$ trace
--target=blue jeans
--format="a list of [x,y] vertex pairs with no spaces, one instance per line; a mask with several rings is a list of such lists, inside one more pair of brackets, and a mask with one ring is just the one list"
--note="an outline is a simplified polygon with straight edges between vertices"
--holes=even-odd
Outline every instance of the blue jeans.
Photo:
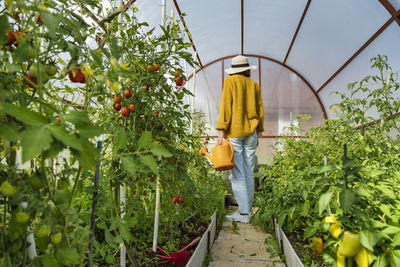
[[250,213],[252,209],[254,196],[254,175],[255,155],[257,147],[257,133],[256,131],[249,136],[233,138],[227,138],[233,146],[234,150],[234,156],[235,168],[231,172],[229,176],[229,180],[231,181],[232,189],[234,195],[238,204],[240,213]]

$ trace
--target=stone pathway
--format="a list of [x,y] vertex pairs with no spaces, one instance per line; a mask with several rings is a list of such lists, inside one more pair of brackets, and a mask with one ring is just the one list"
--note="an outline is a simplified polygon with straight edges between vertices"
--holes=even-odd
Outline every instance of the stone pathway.
[[234,229],[232,222],[226,221],[223,228],[220,232],[217,240],[214,245],[212,255],[212,261],[208,267],[251,267],[270,266],[285,267],[286,265],[281,262],[278,254],[274,252],[271,246],[265,243],[266,238],[270,235],[259,229],[255,225],[247,224],[237,223],[237,229]]

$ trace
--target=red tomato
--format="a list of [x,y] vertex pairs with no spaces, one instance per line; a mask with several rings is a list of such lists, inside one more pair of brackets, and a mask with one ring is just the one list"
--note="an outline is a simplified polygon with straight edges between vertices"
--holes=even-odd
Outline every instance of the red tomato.
[[128,108],[127,107],[123,107],[121,110],[121,115],[125,117],[129,116],[130,112]]
[[172,200],[172,202],[173,204],[178,203],[179,199],[177,197],[173,197]]
[[127,89],[124,91],[124,95],[126,98],[130,98],[132,95],[132,94],[131,90]]
[[121,106],[120,103],[115,103],[114,108],[116,111],[117,111],[121,110]]
[[122,101],[122,97],[119,93],[118,95],[114,95],[113,99],[114,97],[114,102],[117,103],[123,102]]
[[70,80],[73,82],[85,83],[86,81],[85,77],[81,69],[82,68],[77,68],[73,71],[74,70],[71,70],[68,72]]
[[10,31],[10,32],[7,33],[8,37],[9,35],[8,42],[4,45],[9,46],[10,46],[16,42],[16,38],[14,33]]
[[179,76],[176,80],[176,85],[178,86],[182,86],[183,84],[183,79],[180,77]]
[[130,104],[129,106],[129,110],[132,112],[136,111],[135,110],[135,105],[134,104]]
[[30,81],[28,82],[29,81],[26,82],[29,87],[34,88],[35,85],[37,85],[37,79],[34,77],[29,73],[27,73],[26,78]]
[[149,85],[147,84],[145,85],[144,86],[146,91],[149,91]]
[[182,203],[184,199],[183,195],[182,197],[181,195],[178,199],[179,203]]

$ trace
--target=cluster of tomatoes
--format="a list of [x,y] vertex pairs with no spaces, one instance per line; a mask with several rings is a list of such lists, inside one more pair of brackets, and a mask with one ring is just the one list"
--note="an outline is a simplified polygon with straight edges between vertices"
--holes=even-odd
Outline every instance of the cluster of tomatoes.
[[184,84],[184,80],[182,79],[181,74],[179,70],[176,70],[174,74],[175,79],[176,78],[175,82],[177,86],[182,86]]
[[[129,106],[130,107],[122,107],[121,104],[122,100],[122,96],[121,94],[118,94],[114,95],[114,109],[117,111],[121,111],[121,115],[124,117],[125,117],[129,116],[130,113],[135,111],[135,106],[132,102]],[[124,94],[125,98],[129,99],[132,95],[132,93],[130,89],[126,89],[123,94]]]
[[147,71],[151,73],[151,72],[155,71],[159,71],[161,67],[159,64],[155,64],[153,65],[149,64],[147,67]]
[[180,197],[173,197],[172,199],[172,203],[175,204],[182,203],[184,199],[184,197],[182,196],[178,196]]

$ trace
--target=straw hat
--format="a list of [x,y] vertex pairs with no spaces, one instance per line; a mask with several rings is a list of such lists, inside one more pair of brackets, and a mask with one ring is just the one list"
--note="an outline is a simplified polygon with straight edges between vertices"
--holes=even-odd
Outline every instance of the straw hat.
[[247,57],[241,55],[235,56],[237,57],[232,58],[231,68],[225,70],[226,73],[231,74],[239,73],[251,69],[249,70],[253,70],[257,69],[257,66],[250,66]]

